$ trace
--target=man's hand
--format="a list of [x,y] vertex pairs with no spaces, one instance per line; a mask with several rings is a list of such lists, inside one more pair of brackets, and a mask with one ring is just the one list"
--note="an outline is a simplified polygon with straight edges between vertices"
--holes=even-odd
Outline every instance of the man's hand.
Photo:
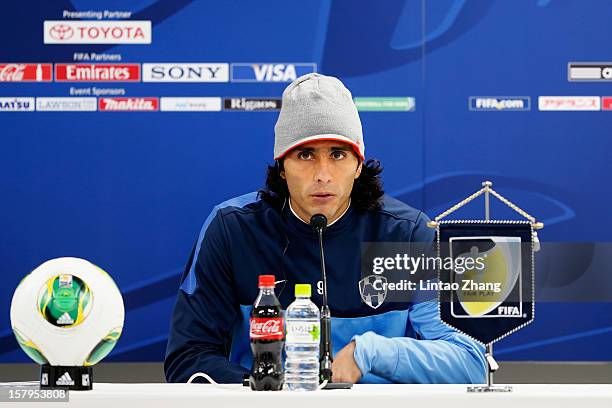
[[332,378],[333,382],[343,382],[356,383],[362,378],[362,374],[354,359],[355,343],[356,342],[352,341],[335,355],[332,365],[333,376]]

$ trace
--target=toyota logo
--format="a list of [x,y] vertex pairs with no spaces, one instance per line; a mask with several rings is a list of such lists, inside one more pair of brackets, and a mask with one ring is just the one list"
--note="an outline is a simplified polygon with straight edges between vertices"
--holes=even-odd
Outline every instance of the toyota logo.
[[70,39],[73,36],[74,32],[73,28],[68,26],[64,24],[56,24],[50,28],[49,33],[51,37],[58,41]]

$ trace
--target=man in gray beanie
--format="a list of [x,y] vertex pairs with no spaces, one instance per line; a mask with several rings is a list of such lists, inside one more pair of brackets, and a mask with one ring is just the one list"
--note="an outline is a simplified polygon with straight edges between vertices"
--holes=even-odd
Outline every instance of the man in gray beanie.
[[[348,208],[354,180],[360,176],[363,164],[365,150],[360,119],[351,94],[338,79],[314,73],[299,77],[283,91],[282,108],[275,129],[274,159],[283,162],[284,169],[280,170],[281,177],[287,181],[289,192],[288,206],[303,220],[309,221],[312,215],[319,213],[326,215],[330,224],[334,222]],[[311,170],[320,171],[310,164],[314,158],[327,154],[336,158],[323,168],[324,174],[310,174]],[[327,178],[318,183],[312,183],[313,178]],[[288,180],[286,170],[287,166],[290,176]]]
[[360,119],[351,94],[338,79],[314,73],[299,77],[283,91],[281,112],[275,127],[274,165],[268,167],[265,189],[226,201],[215,207],[204,223],[183,275],[172,319],[164,367],[167,381],[184,382],[194,373],[205,372],[217,382],[236,383],[248,373],[253,361],[249,343],[249,314],[257,295],[257,275],[274,274],[279,282],[276,293],[284,310],[293,300],[292,287],[299,283],[309,283],[318,289],[311,299],[320,307],[322,299],[318,239],[308,222],[314,214],[323,213],[329,221],[324,233],[329,305],[332,312],[333,382],[372,383],[480,383],[484,381],[485,364],[484,347],[440,322],[436,302],[384,302],[385,298],[359,288],[365,286],[360,264],[361,244],[367,242],[432,242],[435,232],[426,226],[429,219],[424,213],[384,194],[380,177],[382,169],[378,161],[365,159],[365,148]]

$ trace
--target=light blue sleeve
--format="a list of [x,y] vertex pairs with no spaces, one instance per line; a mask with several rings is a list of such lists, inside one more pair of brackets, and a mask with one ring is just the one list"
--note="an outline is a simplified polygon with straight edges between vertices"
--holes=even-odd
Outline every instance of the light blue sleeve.
[[371,331],[353,337],[356,343],[354,358],[363,376],[370,373],[396,383],[484,383],[486,362],[484,355],[485,349],[481,344],[443,324],[440,320],[436,301],[415,303],[409,310],[409,320],[420,339],[405,337],[386,338]]

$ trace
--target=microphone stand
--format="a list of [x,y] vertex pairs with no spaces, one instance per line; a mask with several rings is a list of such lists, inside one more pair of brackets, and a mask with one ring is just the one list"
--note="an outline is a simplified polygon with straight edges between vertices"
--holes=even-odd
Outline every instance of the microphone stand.
[[320,375],[321,381],[328,380],[330,383],[332,379],[332,367],[333,359],[331,355],[332,344],[331,343],[331,313],[328,305],[327,290],[327,281],[324,256],[323,243],[323,228],[317,228],[319,240],[321,266],[323,287],[323,303],[321,309],[321,341],[320,345],[321,349],[320,356]]
[[310,225],[318,232],[323,288],[323,303],[321,307],[321,330],[320,353],[320,382],[329,381],[323,389],[351,389],[353,384],[341,382],[332,382],[332,365],[333,361],[332,354],[331,331],[331,315],[328,303],[327,290],[327,280],[324,255],[323,242],[323,231],[327,224],[327,218],[321,214],[314,214],[310,221]]

